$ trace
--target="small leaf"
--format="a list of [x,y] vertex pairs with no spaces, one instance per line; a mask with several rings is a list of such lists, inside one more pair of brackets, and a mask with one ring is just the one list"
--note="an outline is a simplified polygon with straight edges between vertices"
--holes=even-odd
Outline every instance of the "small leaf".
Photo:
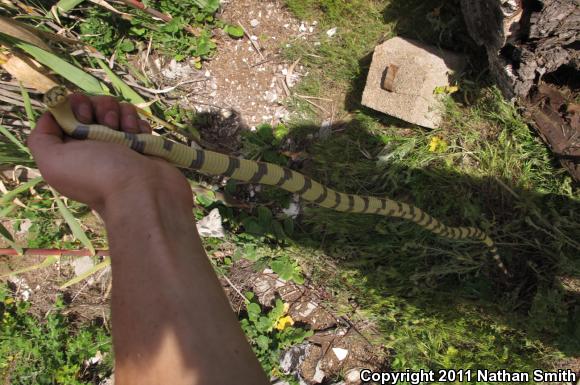
[[267,228],[269,227],[272,221],[273,217],[272,213],[271,212],[268,208],[261,206],[260,205],[257,209],[258,219],[259,222],[262,227]]
[[261,309],[259,305],[255,303],[249,303],[247,306],[247,311],[249,315],[254,315],[256,316],[260,314],[261,313]]
[[288,236],[292,236],[294,232],[294,222],[292,218],[285,218],[283,222],[283,225],[284,231]]
[[240,38],[244,36],[244,31],[242,27],[240,26],[227,25],[224,27],[224,31],[234,38]]
[[279,275],[280,278],[287,281],[293,278],[294,272],[294,268],[291,263],[287,257],[284,257],[279,259],[275,260],[271,263],[271,267],[274,272]]
[[260,335],[256,340],[256,343],[259,348],[264,351],[267,351],[269,348],[269,341],[270,341],[268,337],[264,335]]
[[130,40],[124,39],[119,45],[119,49],[124,52],[128,53],[133,51],[135,50],[135,46],[133,42]]
[[250,234],[259,236],[264,234],[264,228],[253,218],[252,217],[248,217],[241,221],[242,225],[247,233]]
[[215,193],[211,192],[213,191],[208,191],[208,192],[201,194],[197,194],[196,196],[196,200],[202,207],[206,208],[210,207],[214,202],[215,204],[216,198]]
[[91,255],[95,255],[95,250],[91,242],[81,227],[78,221],[71,212],[64,204],[56,191],[52,190],[56,202],[58,207],[59,211],[68,225],[76,239],[78,239],[91,253]]
[[283,124],[278,124],[273,130],[273,134],[275,138],[279,141],[285,137],[289,132],[289,129]]

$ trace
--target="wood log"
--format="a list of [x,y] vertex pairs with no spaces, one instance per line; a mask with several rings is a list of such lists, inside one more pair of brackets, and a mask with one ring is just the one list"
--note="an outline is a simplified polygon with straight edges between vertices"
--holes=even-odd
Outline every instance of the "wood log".
[[487,52],[491,72],[496,82],[506,97],[510,99],[527,97],[534,86],[538,85],[545,75],[555,72],[563,66],[569,66],[576,71],[580,71],[580,4],[578,0],[461,0],[462,10],[470,36],[480,45],[484,46]]
[[490,72],[495,82],[506,98],[517,101],[524,110],[524,114],[551,148],[554,154],[567,169],[576,181],[580,183],[580,114],[577,102],[580,86],[580,0],[461,0],[461,6],[469,34],[477,44],[482,45],[487,51]]

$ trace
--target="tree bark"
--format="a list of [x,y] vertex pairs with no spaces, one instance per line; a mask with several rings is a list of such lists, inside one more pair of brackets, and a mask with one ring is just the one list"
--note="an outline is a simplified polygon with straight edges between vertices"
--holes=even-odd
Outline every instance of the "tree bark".
[[580,83],[580,0],[461,0],[462,11],[470,35],[476,43],[485,47],[488,57],[490,72],[496,84],[507,98],[519,102],[532,124],[578,183],[580,181],[580,110],[577,103]]

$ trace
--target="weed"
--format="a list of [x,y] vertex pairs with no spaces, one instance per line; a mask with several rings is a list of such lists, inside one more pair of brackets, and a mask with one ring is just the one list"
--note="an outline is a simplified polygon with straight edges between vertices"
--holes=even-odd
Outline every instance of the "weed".
[[[136,48],[136,44],[145,44],[150,40],[158,51],[170,56],[179,61],[189,58],[209,58],[217,46],[211,37],[211,29],[217,27],[224,27],[223,23],[216,20],[214,15],[219,6],[219,2],[192,0],[176,2],[164,0],[150,1],[150,6],[173,16],[169,23],[153,21],[150,16],[142,12],[120,7],[125,11],[133,14],[129,20],[123,19],[116,15],[96,7],[89,10],[86,21],[80,24],[80,31],[84,40],[106,55],[116,54],[117,58],[124,61],[125,53],[133,52]],[[189,25],[200,28],[199,36],[194,36],[184,28]]]
[[299,344],[306,338],[312,335],[313,333],[304,329],[290,326],[294,322],[286,315],[287,309],[282,301],[277,298],[274,308],[267,312],[263,311],[260,305],[255,301],[253,293],[249,292],[245,294],[249,302],[246,307],[247,313],[247,318],[241,318],[241,325],[266,373],[273,375],[280,376],[278,366],[279,356],[283,350],[293,345]]
[[[102,328],[96,325],[85,325],[82,330],[75,330],[63,314],[63,303],[59,298],[56,302],[53,311],[48,313],[41,321],[28,313],[29,304],[12,298],[5,286],[0,286],[0,356],[4,358],[0,365],[0,376],[15,385],[24,384],[51,384],[76,385],[91,383],[96,379],[103,379],[111,374],[112,366],[110,336],[106,334]],[[86,362],[99,352],[105,359],[89,371]]]

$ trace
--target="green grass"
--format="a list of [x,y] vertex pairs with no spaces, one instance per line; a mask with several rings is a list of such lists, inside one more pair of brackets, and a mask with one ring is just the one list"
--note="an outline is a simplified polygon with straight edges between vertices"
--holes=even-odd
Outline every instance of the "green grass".
[[[447,98],[445,123],[439,130],[427,131],[371,112],[359,104],[372,49],[382,38],[400,34],[468,54],[476,61],[480,54],[466,36],[456,1],[355,1],[287,0],[288,7],[301,19],[320,21],[321,31],[338,26],[337,36],[330,40],[321,32],[321,46],[297,42],[286,51],[290,58],[302,57],[311,75],[305,79],[299,92],[320,96],[344,91],[345,103],[341,106],[347,121],[336,126],[342,130],[324,141],[312,141],[303,171],[334,188],[347,192],[393,197],[416,205],[451,225],[472,225],[486,229],[498,243],[500,253],[514,276],[502,277],[480,243],[443,240],[405,221],[369,216],[347,215],[310,207],[296,226],[294,254],[314,270],[313,282],[329,284],[340,297],[356,302],[359,310],[350,317],[371,318],[381,330],[384,344],[393,349],[392,368],[502,368],[529,371],[536,367],[550,368],[560,358],[580,355],[580,313],[579,294],[562,285],[563,277],[580,278],[580,230],[577,219],[580,215],[580,199],[570,177],[560,168],[542,142],[530,130],[513,105],[503,100],[498,91],[484,82],[485,70],[473,64],[460,83],[458,99]],[[297,122],[291,133],[300,137],[305,130],[316,134],[318,119],[306,105],[293,105],[313,122]],[[429,152],[429,144],[435,136],[447,142],[446,151]]]
[[[111,375],[112,369],[112,357],[110,337],[101,326],[85,324],[82,328],[75,327],[62,312],[64,306],[60,298],[55,302],[53,310],[40,319],[28,313],[29,303],[20,301],[10,296],[8,288],[2,285],[0,291],[0,377],[7,383],[15,385],[26,384],[48,385],[52,384],[77,385],[88,383],[98,383]],[[88,368],[84,362],[96,356],[98,351],[104,359],[98,364]]]

